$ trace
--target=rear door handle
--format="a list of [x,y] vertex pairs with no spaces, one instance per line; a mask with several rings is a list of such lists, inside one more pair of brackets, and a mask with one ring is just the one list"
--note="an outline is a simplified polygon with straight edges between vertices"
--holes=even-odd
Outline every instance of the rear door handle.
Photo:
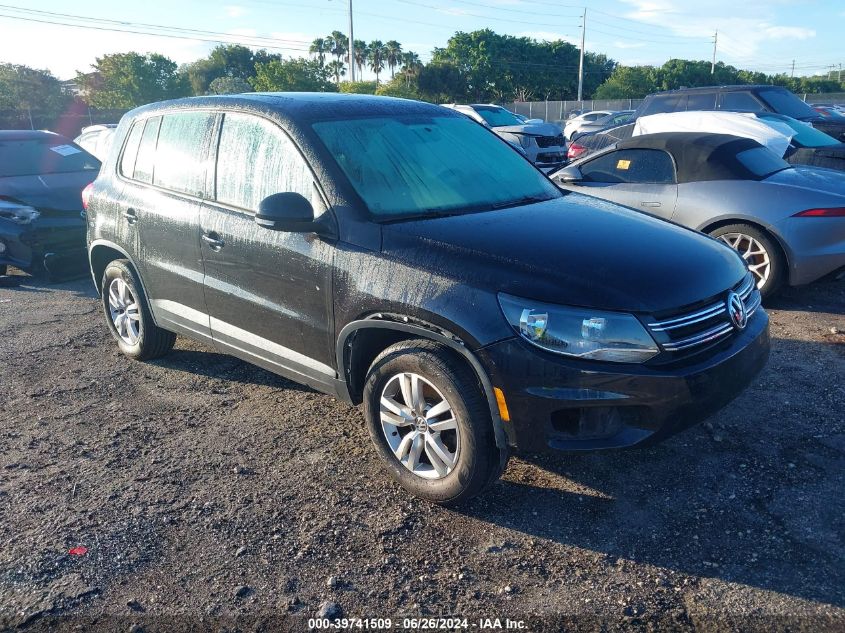
[[126,220],[128,224],[134,224],[138,221],[136,209],[132,208],[128,208],[123,214],[123,216]]
[[220,238],[217,234],[212,232],[207,234],[202,234],[201,238],[212,250],[219,251],[225,244],[224,240]]
[[643,201],[645,202],[641,202],[641,206],[644,207],[649,207],[654,208],[663,206],[662,205],[662,203],[657,201]]

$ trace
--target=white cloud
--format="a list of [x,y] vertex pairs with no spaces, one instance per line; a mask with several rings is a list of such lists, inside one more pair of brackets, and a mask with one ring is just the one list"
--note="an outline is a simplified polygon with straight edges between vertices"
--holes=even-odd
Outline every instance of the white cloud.
[[247,13],[247,9],[245,7],[238,5],[228,5],[223,8],[227,16],[231,18],[238,18],[243,16]]
[[816,30],[800,27],[771,26],[764,29],[765,34],[771,39],[797,39],[801,40],[810,39],[816,36]]
[[550,31],[524,31],[517,34],[518,37],[528,37],[540,41],[546,41],[550,42],[559,41],[571,41],[574,39],[566,34]]

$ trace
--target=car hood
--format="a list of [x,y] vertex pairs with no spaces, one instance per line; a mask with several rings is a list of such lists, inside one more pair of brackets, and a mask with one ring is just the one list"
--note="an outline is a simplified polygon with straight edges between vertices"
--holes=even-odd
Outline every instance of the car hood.
[[82,211],[81,191],[98,176],[96,171],[77,172],[0,178],[0,198],[5,198],[20,202],[43,211],[59,211],[78,212]]
[[763,182],[805,189],[814,194],[820,193],[831,194],[845,199],[845,172],[836,170],[817,167],[805,167],[799,165],[779,171],[765,179]]
[[536,136],[557,136],[561,134],[560,128],[554,124],[546,123],[539,123],[537,124],[531,124],[507,126],[500,126],[492,128],[495,132],[502,132],[516,134],[522,134]]
[[744,263],[734,251],[710,238],[690,230],[617,205],[571,192],[559,199],[498,211],[410,221],[384,225],[383,244],[384,253],[429,273],[451,276],[462,283],[545,302],[602,309],[648,313],[674,309],[714,297],[738,283],[747,272]]

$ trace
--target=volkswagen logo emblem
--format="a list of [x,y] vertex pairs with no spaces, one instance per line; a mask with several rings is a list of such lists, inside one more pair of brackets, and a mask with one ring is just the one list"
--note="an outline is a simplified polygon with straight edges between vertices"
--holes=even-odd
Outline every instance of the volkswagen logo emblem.
[[748,318],[745,306],[740,296],[734,292],[729,292],[727,299],[727,308],[731,322],[737,330],[742,330],[746,327]]

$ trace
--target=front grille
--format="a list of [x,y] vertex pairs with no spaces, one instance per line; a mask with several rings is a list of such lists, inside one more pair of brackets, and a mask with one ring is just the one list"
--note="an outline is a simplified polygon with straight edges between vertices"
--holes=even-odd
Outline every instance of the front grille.
[[559,146],[563,147],[565,145],[565,141],[562,133],[557,136],[539,136],[535,137],[538,145],[541,148],[545,148]]
[[[667,315],[659,320],[646,323],[649,329],[664,351],[681,354],[692,353],[728,337],[736,330],[729,317],[726,294],[725,298],[680,314]],[[749,320],[761,304],[761,296],[754,283],[753,277],[750,273],[733,289],[742,299]]]

